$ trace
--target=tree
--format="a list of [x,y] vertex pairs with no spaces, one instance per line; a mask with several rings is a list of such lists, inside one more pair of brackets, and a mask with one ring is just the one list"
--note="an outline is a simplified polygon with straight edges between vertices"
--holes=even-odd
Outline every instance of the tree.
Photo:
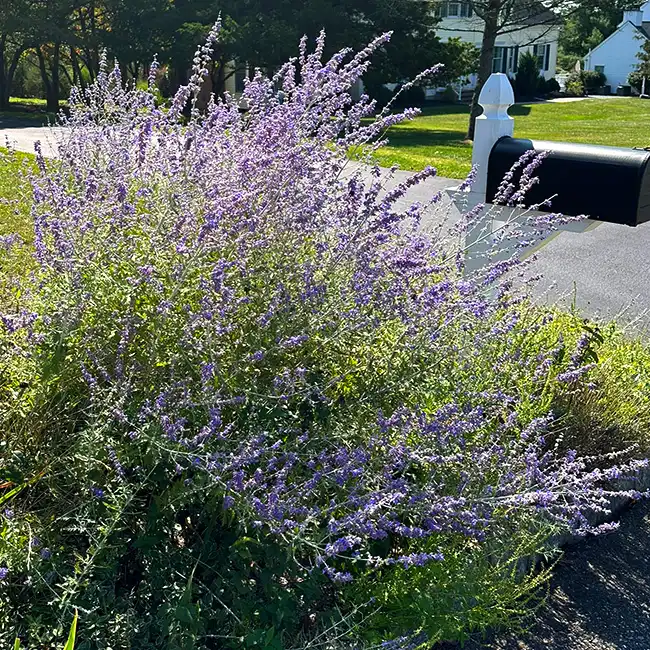
[[13,0],[0,3],[0,111],[8,107],[14,76],[22,55],[26,48],[27,8],[27,3],[20,0]]
[[645,89],[646,95],[650,92],[650,40],[645,39],[643,43],[640,51],[637,56],[639,63],[636,70],[629,76],[629,83],[640,92],[642,92],[644,85],[643,80],[646,79]]
[[515,79],[514,86],[516,98],[527,100],[534,98],[540,87],[540,79],[544,79],[540,76],[538,58],[532,54],[527,52],[522,55],[519,60],[518,70]]
[[567,17],[561,32],[559,44],[563,56],[574,63],[568,65],[572,68],[576,61],[584,58],[586,54],[614,32],[622,20],[624,11],[638,6],[638,0],[591,0],[590,2],[579,5]]
[[164,30],[167,13],[173,7],[168,0],[103,0],[104,12],[101,31],[99,36],[102,46],[106,48],[111,56],[118,60],[122,69],[122,78],[137,78],[140,72],[140,67],[149,65],[155,55],[162,53],[166,46]]
[[497,37],[503,34],[512,33],[526,29],[532,24],[540,25],[550,30],[560,25],[560,12],[575,3],[572,0],[499,0],[468,0],[475,14],[483,21],[484,25],[479,62],[477,84],[474,92],[467,135],[468,139],[474,139],[475,122],[481,111],[478,100],[483,86],[491,74]]
[[438,62],[446,63],[445,77],[452,79],[469,72],[474,48],[457,42],[443,43],[436,34],[438,19],[434,11],[435,0],[301,0],[185,0],[176,2],[167,16],[167,39],[170,45],[166,55],[172,63],[178,83],[182,82],[182,71],[189,66],[188,51],[203,38],[210,24],[221,14],[225,27],[215,56],[216,66],[215,90],[220,91],[223,80],[217,73],[225,69],[223,61],[235,61],[252,69],[256,67],[272,70],[297,53],[297,44],[304,34],[313,40],[323,28],[327,34],[327,55],[346,47],[361,48],[383,32],[393,31],[393,38],[373,60],[372,68],[364,79],[369,85],[412,78],[424,69]]
[[437,20],[434,9],[435,0],[56,0],[0,0],[0,103],[8,101],[12,76],[24,51],[32,51],[39,70],[49,110],[58,110],[61,87],[67,83],[82,86],[96,77],[102,49],[120,61],[123,78],[140,78],[156,52],[168,71],[171,91],[187,81],[187,72],[191,67],[191,52],[202,42],[213,23],[221,16],[223,29],[215,49],[211,73],[212,87],[218,94],[224,91],[226,79],[238,69],[251,71],[258,67],[270,72],[296,53],[298,43],[303,34],[314,40],[323,27],[327,34],[326,56],[345,47],[360,49],[382,33],[392,30],[393,38],[378,54],[366,76],[368,83],[403,82],[439,61],[446,65],[437,82],[442,84],[469,73],[477,65],[475,47],[456,41],[443,43],[436,34]]

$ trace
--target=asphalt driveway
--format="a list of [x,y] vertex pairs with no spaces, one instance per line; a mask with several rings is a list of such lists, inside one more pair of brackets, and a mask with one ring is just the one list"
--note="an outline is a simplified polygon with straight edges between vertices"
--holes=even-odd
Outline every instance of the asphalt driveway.
[[[563,232],[539,250],[533,269],[544,277],[535,290],[540,300],[568,307],[574,305],[588,316],[605,319],[614,318],[627,327],[635,330],[650,331],[650,222],[635,228],[603,223],[593,230],[586,233]],[[434,178],[411,190],[404,202],[415,200],[426,202],[435,192],[458,185],[458,179]],[[398,179],[407,178],[411,172],[398,172]],[[453,221],[455,208],[451,207],[450,217]]]

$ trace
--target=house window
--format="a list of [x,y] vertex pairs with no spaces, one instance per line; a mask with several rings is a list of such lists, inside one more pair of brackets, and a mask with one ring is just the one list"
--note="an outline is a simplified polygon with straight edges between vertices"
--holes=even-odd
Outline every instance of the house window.
[[494,52],[492,72],[513,73],[517,72],[518,67],[519,47],[506,47],[496,46]]
[[516,73],[518,70],[519,46],[517,46],[508,48],[508,53],[507,72]]
[[492,71],[494,73],[505,72],[507,64],[507,48],[496,46],[494,52]]
[[539,45],[535,45],[533,49],[533,54],[537,57],[538,61],[539,69],[542,71],[548,71],[550,68],[550,60],[551,44],[541,44]]
[[471,3],[458,1],[446,1],[442,2],[439,2],[435,12],[437,16],[442,18],[453,17],[472,17],[473,11]]
[[605,74],[605,66],[603,65],[596,65],[594,69],[595,69],[595,72],[603,74]]

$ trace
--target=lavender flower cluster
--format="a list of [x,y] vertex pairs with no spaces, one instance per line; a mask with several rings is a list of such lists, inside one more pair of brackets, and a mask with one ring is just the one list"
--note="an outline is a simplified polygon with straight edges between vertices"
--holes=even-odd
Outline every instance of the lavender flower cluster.
[[[37,362],[64,348],[56,358],[67,384],[61,390],[82,394],[89,426],[108,432],[96,456],[108,483],[137,484],[154,458],[173,480],[201,486],[249,526],[268,530],[284,543],[299,545],[333,582],[349,583],[357,567],[417,567],[445,560],[444,540],[459,535],[480,543],[520,513],[583,533],[593,530],[585,515],[609,509],[608,479],[639,473],[646,460],[610,469],[552,447],[553,415],[546,412],[531,421],[519,414],[520,396],[512,386],[481,385],[475,361],[501,343],[500,363],[522,364],[520,348],[513,346],[522,299],[507,280],[494,298],[485,289],[522,269],[519,260],[500,261],[475,278],[464,278],[458,242],[422,228],[425,217],[443,204],[439,194],[427,204],[407,203],[409,189],[436,173],[430,168],[389,190],[390,172],[349,162],[350,147],[377,147],[386,129],[416,112],[375,114],[375,103],[365,96],[355,103],[351,92],[389,36],[382,36],[357,55],[344,50],[323,63],[324,34],[311,54],[303,40],[298,56],[269,78],[258,72],[246,85],[242,99],[229,96],[200,105],[201,84],[219,28],[195,57],[193,76],[166,108],[156,104],[156,92],[124,88],[118,67],[103,70],[89,90],[73,92],[56,165],[47,162],[37,147],[37,168],[32,178],[37,268],[19,312],[2,315],[5,338],[25,331],[14,352]],[[523,187],[502,186],[503,202],[515,205],[531,185],[539,160],[525,160]],[[576,383],[587,371],[577,355],[557,380]],[[102,502],[106,487],[92,484],[82,488]],[[388,552],[374,552],[377,540],[390,540]],[[539,235],[554,226],[535,223]]]

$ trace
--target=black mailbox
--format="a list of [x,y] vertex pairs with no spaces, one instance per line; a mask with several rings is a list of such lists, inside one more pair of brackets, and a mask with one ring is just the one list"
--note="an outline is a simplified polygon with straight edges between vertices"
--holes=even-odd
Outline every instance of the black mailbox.
[[[520,139],[503,137],[496,143],[491,152],[488,167],[487,202],[492,204],[504,176],[521,157],[530,150],[550,152],[536,172],[539,182],[527,193],[524,203],[526,207],[539,204],[554,196],[551,206],[541,211],[562,213],[568,216],[586,215],[593,219],[619,224],[634,226],[650,221],[650,151],[590,145]],[[513,181],[517,183],[523,170],[519,170]]]

